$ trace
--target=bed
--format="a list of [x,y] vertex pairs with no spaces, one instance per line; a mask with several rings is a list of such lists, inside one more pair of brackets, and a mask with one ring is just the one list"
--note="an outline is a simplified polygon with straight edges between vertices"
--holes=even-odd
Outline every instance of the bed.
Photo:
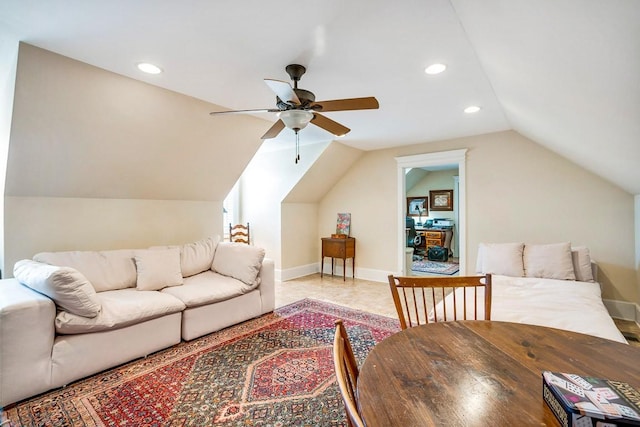
[[[596,280],[596,270],[590,258],[588,249],[584,247],[572,248],[569,242],[544,245],[534,245],[519,243],[480,244],[476,272],[484,274],[492,274],[492,297],[491,320],[531,324],[578,332],[625,343],[627,342],[614,323],[602,301],[600,285]],[[451,294],[437,305],[436,312],[440,319],[442,312],[442,304],[453,305],[453,295]],[[459,305],[464,298],[460,295],[457,298]],[[480,292],[476,298],[481,299],[485,296]],[[474,297],[467,295],[468,300]],[[482,311],[482,303],[478,308]]]

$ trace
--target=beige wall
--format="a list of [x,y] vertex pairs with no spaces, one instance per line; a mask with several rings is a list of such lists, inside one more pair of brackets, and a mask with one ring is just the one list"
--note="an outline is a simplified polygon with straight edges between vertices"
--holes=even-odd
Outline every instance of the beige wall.
[[587,245],[599,265],[604,298],[632,302],[637,301],[637,279],[635,263],[634,222],[634,197],[623,190],[512,131],[375,151],[366,153],[321,201],[319,208],[320,229],[323,234],[331,231],[336,211],[352,212],[352,235],[357,238],[356,272],[361,276],[378,276],[387,272],[397,272],[398,233],[396,163],[393,157],[467,148],[466,176],[467,186],[467,266],[471,271],[477,255],[477,247],[480,242],[502,242],[521,241],[535,243],[570,241],[575,245]]
[[[318,207],[317,203],[282,203],[282,230],[281,234],[282,248],[282,260],[281,267],[285,275],[288,270],[298,267],[304,267],[307,272],[308,266],[317,264],[320,259],[320,245],[316,227],[318,215]],[[312,271],[316,266],[311,266]]]
[[212,235],[220,235],[219,225],[223,222],[220,202],[202,201],[64,198],[27,197],[5,197],[5,223],[9,244],[5,262],[8,267],[7,274],[11,276],[14,263],[42,251],[81,250],[102,250],[124,248],[143,248],[156,245],[188,243]]
[[212,234],[222,234],[222,201],[262,142],[258,139],[270,123],[249,116],[211,117],[208,113],[221,107],[109,72],[26,44],[21,44],[18,58],[5,193],[5,270],[10,273],[16,259],[31,257],[35,252],[62,249],[90,249],[126,247],[144,247],[149,244],[188,242]]
[[[185,242],[213,233],[222,234],[221,203],[262,142],[258,138],[270,123],[248,116],[210,117],[207,113],[219,107],[23,44],[18,58],[5,193],[4,271],[10,272],[14,261],[44,250],[114,248]],[[251,221],[254,241],[267,249],[268,255],[281,256],[279,268],[315,262],[319,248],[305,245],[335,231],[336,212],[352,213],[352,235],[358,239],[356,268],[359,277],[378,276],[397,270],[397,166],[394,157],[464,148],[468,148],[467,167],[467,265],[473,265],[479,241],[512,241],[541,242],[567,241],[588,246],[599,263],[605,298],[639,302],[636,248],[633,227],[638,215],[633,196],[516,133],[504,132],[363,153],[338,144],[315,149],[302,147],[302,164],[294,165],[293,157],[278,151],[257,161],[265,169],[255,169],[243,188],[245,221]],[[315,239],[308,217],[317,214]]]

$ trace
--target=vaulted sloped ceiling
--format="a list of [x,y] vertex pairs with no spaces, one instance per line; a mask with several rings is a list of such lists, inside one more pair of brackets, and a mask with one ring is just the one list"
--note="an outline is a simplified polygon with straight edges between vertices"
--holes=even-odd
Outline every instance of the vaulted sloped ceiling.
[[[3,0],[0,4],[0,33],[3,48],[19,40],[81,61],[232,109],[265,108],[274,106],[274,95],[263,82],[263,78],[288,79],[283,67],[290,63],[302,63],[308,69],[299,86],[314,92],[318,100],[374,96],[380,101],[380,110],[326,113],[330,117],[353,130],[339,142],[364,151],[513,129],[611,181],[632,194],[640,194],[640,3],[636,0],[406,0],[400,4],[383,0],[329,0],[306,2],[245,0],[227,1],[191,0],[180,2],[168,0],[43,0],[39,1]],[[300,135],[306,141],[327,141],[333,137],[311,124]],[[156,76],[142,75],[134,66],[142,60],[157,63],[165,72]],[[425,66],[440,61],[449,67],[443,74],[432,76],[423,73]],[[293,132],[286,131],[266,144],[293,143]],[[464,114],[462,110],[473,103],[483,108],[474,115]],[[265,132],[276,118],[273,114],[263,114]]]

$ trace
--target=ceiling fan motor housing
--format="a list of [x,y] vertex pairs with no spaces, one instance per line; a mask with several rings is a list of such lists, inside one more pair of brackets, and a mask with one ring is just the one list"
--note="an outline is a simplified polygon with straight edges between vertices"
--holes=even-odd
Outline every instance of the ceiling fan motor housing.
[[307,69],[303,66],[298,64],[291,64],[286,66],[285,70],[293,81],[297,88],[297,83],[305,73]]

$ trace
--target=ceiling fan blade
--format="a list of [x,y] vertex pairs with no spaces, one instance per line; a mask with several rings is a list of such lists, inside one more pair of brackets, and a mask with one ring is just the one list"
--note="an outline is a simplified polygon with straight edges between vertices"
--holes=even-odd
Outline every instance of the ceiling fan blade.
[[254,113],[273,112],[278,112],[281,110],[277,109],[248,109],[244,110],[232,110],[222,111],[212,112],[208,113],[211,115],[228,114]]
[[317,113],[314,113],[314,116],[311,120],[311,122],[336,136],[342,136],[347,134],[350,130],[350,129],[332,120],[327,117]]
[[275,137],[285,128],[285,124],[282,120],[278,120],[278,121],[274,123],[270,129],[260,138],[262,139],[270,139]]
[[311,107],[313,110],[323,112],[352,110],[375,109],[379,109],[379,103],[375,97],[366,97],[362,98],[357,98],[333,100],[316,102]]
[[292,103],[299,106],[301,102],[291,86],[288,82],[278,80],[270,79],[264,79],[265,82],[278,97],[281,100],[288,103]]

